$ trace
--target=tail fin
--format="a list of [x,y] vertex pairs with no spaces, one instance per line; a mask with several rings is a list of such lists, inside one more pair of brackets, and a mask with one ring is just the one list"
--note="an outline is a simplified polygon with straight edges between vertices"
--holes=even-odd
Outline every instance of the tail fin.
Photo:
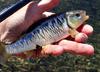
[[7,54],[5,50],[4,44],[0,43],[0,64],[5,64],[8,59],[11,55]]
[[32,43],[31,43],[28,45],[24,43],[25,45],[20,44],[22,45],[21,47],[18,43],[18,45],[14,44],[16,45],[10,45],[6,46],[6,52],[9,54],[13,54],[22,53],[23,52],[32,50],[36,48],[36,45]]

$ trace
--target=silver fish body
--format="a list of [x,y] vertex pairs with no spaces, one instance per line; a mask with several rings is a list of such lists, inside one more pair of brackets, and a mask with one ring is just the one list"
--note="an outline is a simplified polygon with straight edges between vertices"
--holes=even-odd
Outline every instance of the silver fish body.
[[9,45],[5,45],[5,49],[7,53],[12,54],[20,53],[23,52],[31,50],[36,49],[36,45],[40,46],[44,46],[58,41],[62,39],[63,39],[63,37],[69,34],[70,34],[69,31],[69,30],[71,27],[68,21],[68,17],[69,13],[68,16],[66,12],[64,13],[62,13],[54,16],[50,18],[45,21],[44,21],[38,26],[30,32],[24,36],[22,37],[17,41]]
[[7,53],[14,54],[30,50],[36,49],[36,45],[43,46],[48,45],[46,44],[51,44],[51,43],[59,41],[61,38],[62,40],[62,37],[68,34],[67,30],[68,32],[68,26],[66,25],[67,21],[65,17],[65,16],[64,12],[63,14],[61,14],[46,21],[41,24],[41,25],[34,29],[29,33],[25,36],[20,39],[14,43],[10,45],[6,45],[6,49]]

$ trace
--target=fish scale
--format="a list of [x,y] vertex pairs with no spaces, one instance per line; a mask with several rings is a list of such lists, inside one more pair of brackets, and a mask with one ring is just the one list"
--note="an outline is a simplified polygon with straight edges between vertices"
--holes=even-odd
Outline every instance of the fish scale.
[[[7,53],[12,54],[21,53],[27,51],[36,49],[36,47],[37,45],[42,47],[43,46],[47,46],[45,45],[51,44],[60,40],[64,38],[64,36],[73,34],[71,33],[69,33],[70,28],[71,29],[75,31],[76,27],[78,27],[82,24],[84,24],[82,23],[88,19],[87,15],[86,17],[86,12],[82,10],[75,10],[77,11],[66,12],[54,15],[54,16],[49,17],[45,20],[38,24],[36,24],[38,25],[28,33],[20,38],[20,39],[13,43],[9,45],[5,45],[5,49]],[[77,14],[81,14],[80,15],[78,15],[82,17],[78,17]],[[74,25],[73,21],[74,23],[74,20],[76,24]],[[74,34],[76,33],[72,33]],[[79,19],[80,18],[82,19]]]
[[6,48],[7,53],[14,54],[22,52],[29,50],[31,50],[36,49],[36,45],[42,46],[59,40],[55,39],[61,36],[59,35],[63,33],[60,32],[64,29],[61,29],[64,27],[60,27],[63,23],[64,22],[64,18],[65,18],[64,14],[65,13],[61,14],[60,15],[55,17],[51,19],[46,21],[47,22],[44,22],[39,26],[35,29],[33,29],[33,31],[29,33],[25,36],[24,36],[21,38],[16,42],[10,45],[7,45]]
[[[37,31],[38,29],[44,31],[41,33],[40,32],[38,33],[36,32],[41,37],[41,34],[44,38],[47,38],[44,40],[44,39],[41,40],[41,38],[37,38],[37,35],[35,35],[35,37],[34,37],[35,41],[38,40],[37,42],[35,42],[37,45],[40,45],[42,46],[53,42],[55,42],[55,38],[54,35],[57,36],[60,34],[63,33],[63,32],[60,31],[60,28],[59,27],[63,28],[63,26],[61,27],[61,24],[63,24],[63,20],[62,21],[60,20],[56,23],[56,22],[52,23],[52,20],[54,20],[54,19],[58,20],[58,16],[55,18],[52,19],[52,20],[49,20],[49,22],[48,23],[45,23],[46,25],[45,26],[44,25],[39,28],[36,30]],[[46,36],[47,34],[46,35],[42,33],[46,33],[46,31],[44,29],[45,27],[48,27],[46,28],[48,30],[48,36]],[[59,16],[60,19],[62,15],[63,15],[63,18],[64,18],[64,15],[63,14]],[[61,36],[57,37],[59,41],[59,38],[61,38]],[[67,34],[67,31],[65,30],[65,33],[64,34]],[[59,29],[58,31],[56,27],[58,27]],[[55,33],[59,33],[59,34],[55,34]],[[44,40],[43,42],[42,40]],[[61,32],[61,33],[60,33]],[[50,38],[50,39],[49,38]],[[42,43],[41,43],[42,42]]]

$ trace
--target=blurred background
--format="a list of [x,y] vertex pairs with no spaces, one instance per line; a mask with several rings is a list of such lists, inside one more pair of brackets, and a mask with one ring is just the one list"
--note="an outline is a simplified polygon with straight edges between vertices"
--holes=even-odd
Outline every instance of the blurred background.
[[[86,10],[88,14],[90,17],[89,21],[87,22],[94,27],[94,33],[89,39],[87,42],[89,44],[93,45],[95,48],[95,54],[92,56],[77,56],[66,53],[60,56],[56,57],[49,56],[48,58],[35,59],[31,61],[31,63],[27,61],[19,59],[19,58],[14,57],[10,59],[9,60],[6,65],[0,65],[0,72],[100,72],[100,38],[99,40],[100,36],[100,0],[61,0],[61,1],[60,5],[53,9],[52,11],[58,13],[64,11],[76,10],[80,9],[82,10]],[[19,0],[0,0],[0,11],[6,7],[7,7],[17,2]]]

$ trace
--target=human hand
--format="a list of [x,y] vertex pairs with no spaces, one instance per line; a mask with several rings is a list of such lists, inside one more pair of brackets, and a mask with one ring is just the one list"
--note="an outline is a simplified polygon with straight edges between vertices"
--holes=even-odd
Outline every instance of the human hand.
[[[19,10],[15,13],[2,22],[1,21],[0,28],[0,38],[1,42],[10,43],[16,40],[17,40],[18,36],[19,38],[21,34],[25,31],[35,22],[42,18],[47,17],[53,14],[54,13],[47,13],[49,12],[44,13],[44,12],[49,10],[56,6],[57,4],[58,6],[59,0],[43,0],[39,3],[31,2],[24,7]],[[81,33],[75,36],[77,37],[75,39],[75,41],[72,41],[64,40],[63,40],[59,42],[55,45],[48,45],[48,47],[46,48],[44,48],[40,50],[39,49],[34,51],[30,51],[33,53],[32,56],[35,57],[47,55],[51,54],[54,55],[59,55],[65,52],[67,52],[75,54],[90,55],[94,53],[94,48],[90,45],[86,44],[78,43],[79,42],[84,42],[87,39],[88,35],[89,35],[93,32],[93,28],[91,26],[87,25],[84,26],[83,25],[80,29]],[[21,53],[23,54],[16,54],[19,56],[25,56],[25,54]],[[77,42],[75,42],[76,41],[77,41],[79,41]]]
[[[71,36],[69,36],[65,39],[62,40],[58,42],[54,45],[50,45],[46,46],[46,48],[34,50],[32,51],[30,51],[27,53],[15,54],[18,56],[23,58],[27,58],[29,56],[26,54],[31,53],[31,57],[33,57],[33,58],[46,56],[47,57],[49,55],[57,56],[63,54],[65,52],[70,53],[76,55],[93,55],[94,54],[94,50],[93,46],[92,46],[88,44],[84,44],[83,42],[84,42],[88,39],[88,35],[89,36],[92,34],[93,30],[93,28],[89,25],[86,25],[82,26],[77,29],[80,33],[77,35],[76,35],[75,39],[71,38]],[[72,40],[74,41],[69,41]],[[66,40],[67,39],[69,40]]]
[[[44,50],[45,53],[55,55],[60,55],[65,52],[79,55],[93,55],[94,54],[94,50],[93,46],[92,46],[88,44],[84,44],[83,42],[85,42],[88,38],[88,36],[92,34],[93,30],[93,28],[89,25],[86,25],[79,27],[78,30],[79,31],[81,32],[75,36],[75,39],[71,38],[70,36],[65,39],[62,40],[57,43],[57,45],[49,45],[47,49],[46,47]],[[68,41],[71,40],[73,41]],[[69,40],[66,40],[67,39]]]

